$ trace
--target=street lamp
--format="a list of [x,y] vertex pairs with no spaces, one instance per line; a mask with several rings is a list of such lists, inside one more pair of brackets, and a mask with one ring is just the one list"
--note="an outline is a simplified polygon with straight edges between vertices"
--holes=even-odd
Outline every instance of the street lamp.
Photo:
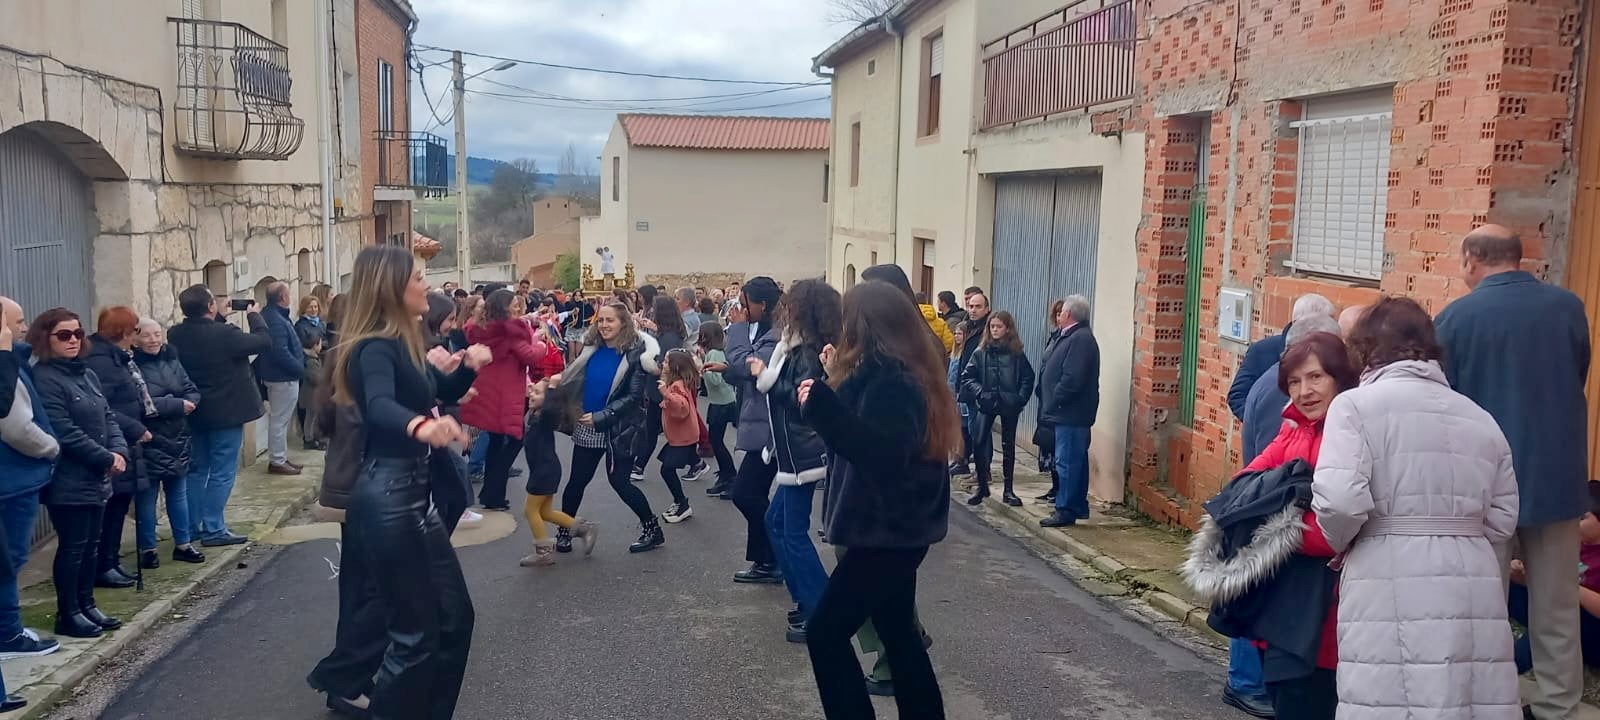
[[457,209],[457,258],[459,285],[463,287],[471,287],[470,275],[471,257],[468,229],[466,127],[464,113],[464,85],[466,81],[489,72],[502,71],[513,67],[518,63],[508,60],[502,61],[486,70],[464,77],[462,53],[458,50],[452,52],[453,92],[455,131],[455,158]]

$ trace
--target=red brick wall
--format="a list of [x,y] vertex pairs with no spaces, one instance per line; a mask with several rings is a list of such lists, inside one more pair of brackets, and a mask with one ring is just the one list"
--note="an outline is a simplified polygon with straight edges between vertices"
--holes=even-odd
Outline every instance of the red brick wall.
[[[1226,395],[1243,348],[1217,337],[1215,300],[1224,285],[1254,289],[1253,336],[1280,332],[1296,296],[1318,291],[1340,307],[1370,302],[1382,293],[1410,295],[1435,313],[1464,292],[1455,251],[1460,237],[1478,223],[1499,222],[1523,233],[1532,271],[1560,277],[1571,201],[1570,120],[1575,109],[1574,48],[1581,28],[1576,0],[1150,0],[1138,68],[1142,99],[1134,125],[1146,129],[1145,220],[1139,235],[1139,302],[1130,444],[1130,493],[1140,508],[1159,520],[1194,526],[1199,505],[1243,464],[1238,445],[1239,427],[1226,406]],[[1385,272],[1377,284],[1293,275],[1282,266],[1292,249],[1298,139],[1289,123],[1300,117],[1302,97],[1392,85],[1394,113],[1385,227]],[[1195,420],[1191,429],[1177,425],[1188,204],[1201,151],[1209,161]],[[1195,147],[1209,112],[1210,146]]]
[[[354,212],[365,215],[375,211],[371,206],[372,190],[378,180],[378,162],[379,144],[376,138],[379,114],[379,89],[378,63],[381,59],[393,66],[393,129],[399,131],[409,130],[409,74],[407,60],[407,20],[385,0],[356,0],[355,11],[359,96],[363,200],[368,207],[350,208]],[[409,227],[410,210],[408,205],[399,221]],[[391,155],[403,159],[406,151],[391,147]]]

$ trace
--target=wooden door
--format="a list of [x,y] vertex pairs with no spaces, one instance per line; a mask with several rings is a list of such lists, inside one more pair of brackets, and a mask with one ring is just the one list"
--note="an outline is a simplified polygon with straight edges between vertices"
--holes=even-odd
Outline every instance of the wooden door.
[[[1581,118],[1588,119],[1577,127],[1578,187],[1571,230],[1571,248],[1566,276],[1569,288],[1585,300],[1592,340],[1600,330],[1600,76],[1600,42],[1600,29],[1595,26],[1596,13],[1600,10],[1600,0],[1589,0],[1587,16],[1589,20],[1586,66],[1589,79],[1583,90]],[[1591,362],[1587,392],[1589,412],[1588,425],[1590,478],[1600,478],[1600,363]]]

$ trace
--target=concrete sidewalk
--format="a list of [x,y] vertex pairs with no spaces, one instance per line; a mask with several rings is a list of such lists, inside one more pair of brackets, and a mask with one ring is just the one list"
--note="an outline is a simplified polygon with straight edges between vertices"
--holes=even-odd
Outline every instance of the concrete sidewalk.
[[[104,612],[123,621],[124,627],[95,639],[58,638],[62,649],[43,657],[8,660],[0,664],[8,691],[23,694],[30,703],[25,709],[0,715],[6,720],[42,717],[58,699],[89,677],[105,662],[165,619],[181,619],[172,609],[206,580],[236,566],[237,558],[249,544],[218,548],[201,548],[207,560],[199,565],[171,561],[172,542],[164,506],[158,514],[158,534],[161,568],[144,571],[144,591],[96,589],[96,602]],[[314,501],[324,461],[322,452],[296,452],[290,459],[305,466],[302,476],[268,476],[265,461],[241,469],[225,515],[232,530],[258,541],[285,523],[294,513]],[[55,549],[54,540],[35,550],[23,570],[21,598],[24,625],[48,637],[55,621],[54,589],[50,578]],[[132,517],[126,522],[123,545],[123,567],[132,572],[137,565]]]
[[[994,526],[1027,533],[1090,567],[1098,576],[1079,580],[1093,585],[1095,595],[1137,598],[1154,611],[1194,629],[1221,649],[1227,641],[1206,625],[1209,608],[1183,581],[1176,570],[1185,559],[1188,531],[1157,526],[1123,506],[1091,501],[1093,518],[1068,528],[1043,528],[1038,523],[1054,509],[1033,499],[1049,491],[1049,477],[1036,471],[1037,459],[1019,448],[1014,486],[1016,494],[1025,501],[1023,507],[1011,507],[1002,502],[998,457],[992,471],[991,496],[973,511]],[[1588,670],[1583,704],[1577,717],[1581,720],[1600,720],[1600,671]],[[973,476],[954,478],[952,498],[964,507],[975,481]],[[1537,690],[1530,676],[1522,677],[1524,699]]]

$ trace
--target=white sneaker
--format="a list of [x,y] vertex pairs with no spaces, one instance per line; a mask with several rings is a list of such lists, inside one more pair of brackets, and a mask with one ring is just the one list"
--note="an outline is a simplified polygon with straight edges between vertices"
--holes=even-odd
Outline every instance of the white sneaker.
[[676,524],[692,517],[693,511],[687,504],[681,505],[674,503],[663,513],[663,518],[667,523]]
[[471,528],[481,525],[484,518],[482,514],[473,511],[469,509],[464,511],[457,524],[458,528],[464,527]]
[[637,467],[634,467],[631,472],[630,479],[635,482],[643,481],[645,478],[645,469]]
[[699,481],[709,470],[709,466],[706,462],[702,461],[695,466],[689,469],[687,473],[682,478],[683,481]]

